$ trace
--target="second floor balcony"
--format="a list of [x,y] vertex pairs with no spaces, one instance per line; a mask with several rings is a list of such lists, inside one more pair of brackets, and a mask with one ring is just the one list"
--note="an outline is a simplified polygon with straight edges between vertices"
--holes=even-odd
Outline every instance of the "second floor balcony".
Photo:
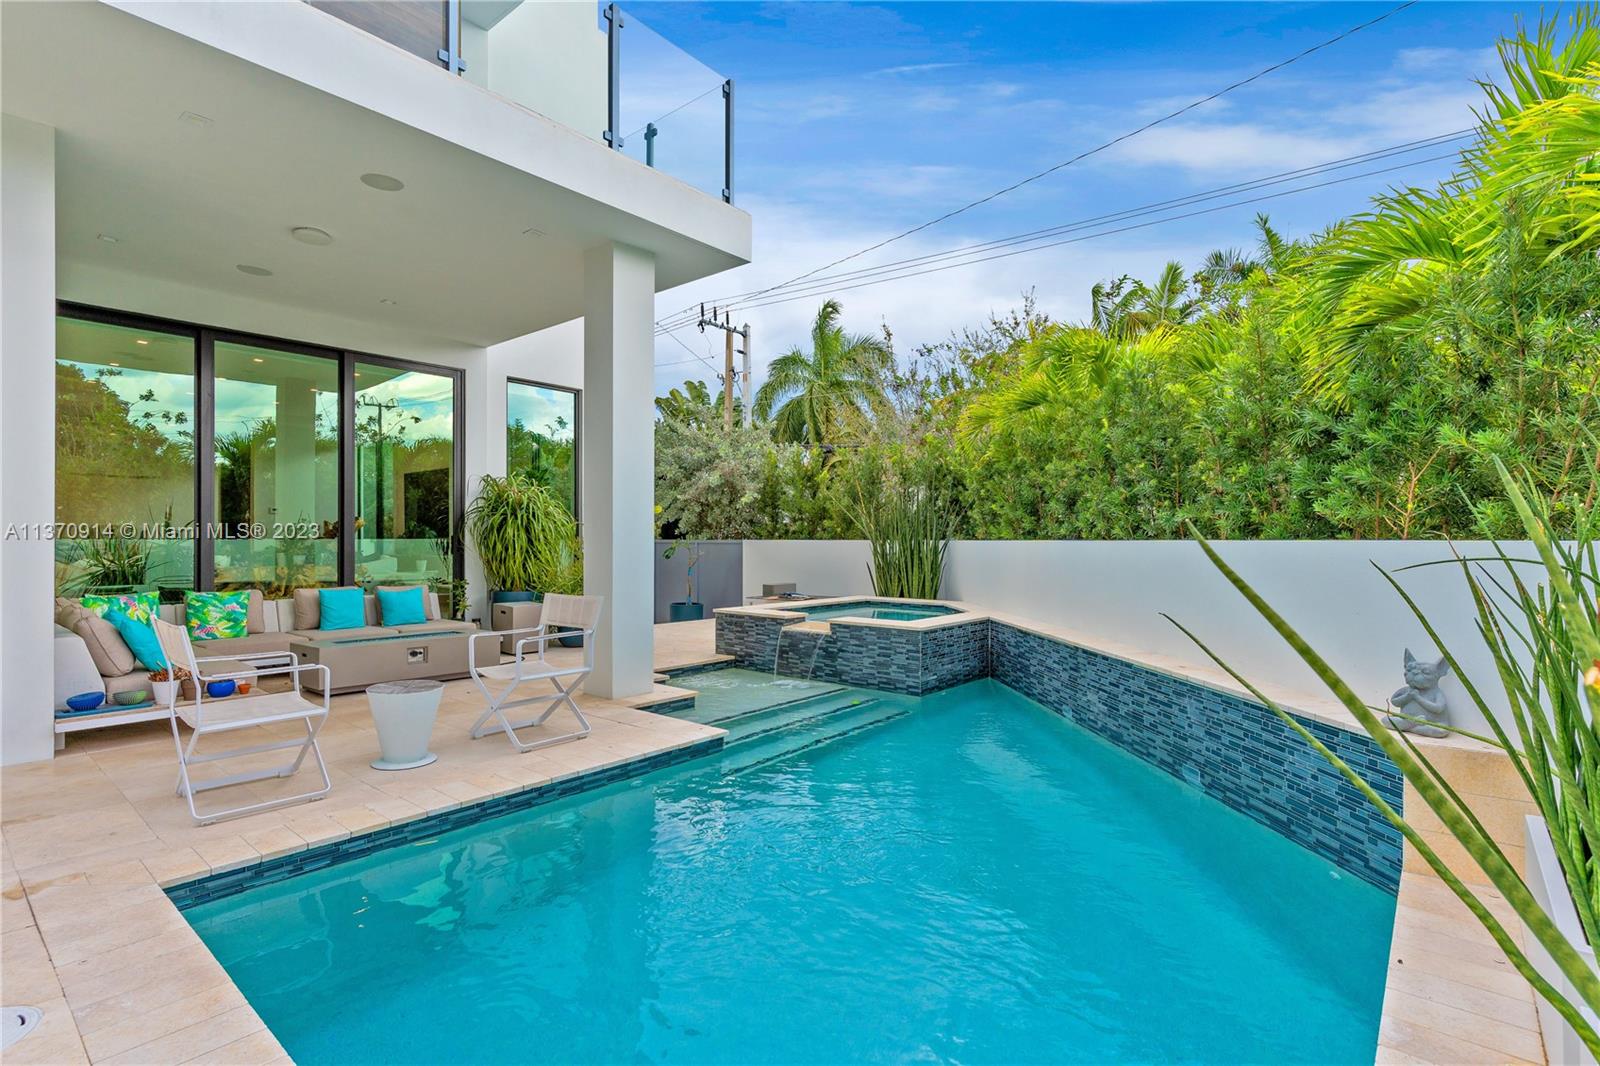
[[733,201],[733,83],[673,44],[628,10],[579,0],[306,0],[310,5],[473,84],[605,144],[713,196]]

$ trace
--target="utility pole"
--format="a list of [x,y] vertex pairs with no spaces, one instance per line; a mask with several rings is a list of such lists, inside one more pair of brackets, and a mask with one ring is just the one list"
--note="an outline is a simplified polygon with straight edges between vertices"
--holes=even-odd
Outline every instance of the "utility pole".
[[739,380],[734,372],[734,336],[740,336],[744,342],[743,356],[742,395],[744,407],[744,421],[746,425],[751,425],[750,384],[750,327],[747,323],[736,329],[731,323],[731,312],[722,312],[719,320],[719,310],[713,306],[709,318],[703,303],[697,328],[703,334],[707,326],[725,331],[725,363],[722,377],[723,391],[723,420],[725,432],[731,433],[733,426],[733,393],[735,382]]

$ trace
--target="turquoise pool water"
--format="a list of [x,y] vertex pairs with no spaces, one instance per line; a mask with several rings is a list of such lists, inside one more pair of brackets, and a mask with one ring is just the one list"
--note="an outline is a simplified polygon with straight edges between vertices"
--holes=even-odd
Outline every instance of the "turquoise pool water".
[[814,620],[827,620],[853,617],[900,621],[911,621],[957,613],[953,608],[936,605],[906,604],[878,601],[864,601],[848,604],[842,604],[811,608],[800,606],[791,609],[800,610]]
[[848,689],[741,720],[724,754],[194,908],[186,915],[298,1063],[493,1062],[824,1063],[855,1061],[1070,1062],[1367,1062],[1374,1056],[1394,898],[987,679],[918,700]]

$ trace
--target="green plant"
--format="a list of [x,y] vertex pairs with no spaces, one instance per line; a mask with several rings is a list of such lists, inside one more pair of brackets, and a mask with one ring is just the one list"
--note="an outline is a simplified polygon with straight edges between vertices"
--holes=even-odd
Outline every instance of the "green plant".
[[561,502],[549,491],[520,470],[503,477],[489,475],[482,478],[477,495],[465,514],[467,534],[475,545],[488,582],[493,589],[555,591],[570,584],[577,543],[576,523]]
[[468,583],[464,578],[434,577],[427,580],[429,588],[440,597],[442,610],[449,619],[459,621],[464,620],[468,606],[467,599]]
[[[1511,731],[1464,672],[1423,611],[1390,572],[1380,570],[1437,645],[1493,735],[1465,734],[1503,749],[1544,818],[1588,944],[1599,947],[1600,861],[1600,660],[1600,562],[1597,557],[1594,505],[1600,482],[1595,454],[1586,459],[1593,474],[1584,503],[1573,510],[1570,534],[1557,525],[1552,504],[1525,472],[1515,476],[1496,462],[1503,493],[1537,551],[1543,582],[1529,588],[1515,560],[1496,542],[1494,555],[1482,560],[1457,559],[1477,609],[1478,630],[1492,656],[1505,696]],[[1600,979],[1543,908],[1474,812],[1407,735],[1391,731],[1307,642],[1202,539],[1199,543],[1212,562],[1305,661],[1401,770],[1407,781],[1474,860],[1591,1011],[1600,1011]],[[1209,656],[1319,752],[1391,822],[1486,928],[1520,974],[1565,1018],[1592,1054],[1600,1055],[1600,1036],[1576,1006],[1541,975],[1499,920],[1420,835],[1347,764],[1215,654],[1188,629],[1173,622]]]
[[876,596],[933,599],[939,595],[949,541],[949,504],[942,494],[924,486],[899,483],[872,493],[858,496],[855,519],[863,536],[870,541],[871,557],[869,572]]
[[76,561],[81,564],[73,583],[75,591],[86,592],[102,589],[123,588],[145,584],[148,572],[148,549],[143,541],[132,539],[114,533],[104,538],[82,542],[77,546]]

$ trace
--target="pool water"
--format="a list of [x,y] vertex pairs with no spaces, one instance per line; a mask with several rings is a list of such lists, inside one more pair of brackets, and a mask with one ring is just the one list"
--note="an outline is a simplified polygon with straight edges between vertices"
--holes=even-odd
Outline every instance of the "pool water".
[[811,620],[828,620],[846,618],[864,618],[897,621],[912,621],[958,613],[952,608],[939,605],[911,604],[869,601],[812,608],[799,607]]
[[850,690],[779,709],[766,724],[746,723],[723,754],[193,908],[185,914],[295,1060],[300,1063],[491,1062],[827,1063],[869,1060],[995,1062],[1372,1062],[1395,899],[988,679],[919,699]]

